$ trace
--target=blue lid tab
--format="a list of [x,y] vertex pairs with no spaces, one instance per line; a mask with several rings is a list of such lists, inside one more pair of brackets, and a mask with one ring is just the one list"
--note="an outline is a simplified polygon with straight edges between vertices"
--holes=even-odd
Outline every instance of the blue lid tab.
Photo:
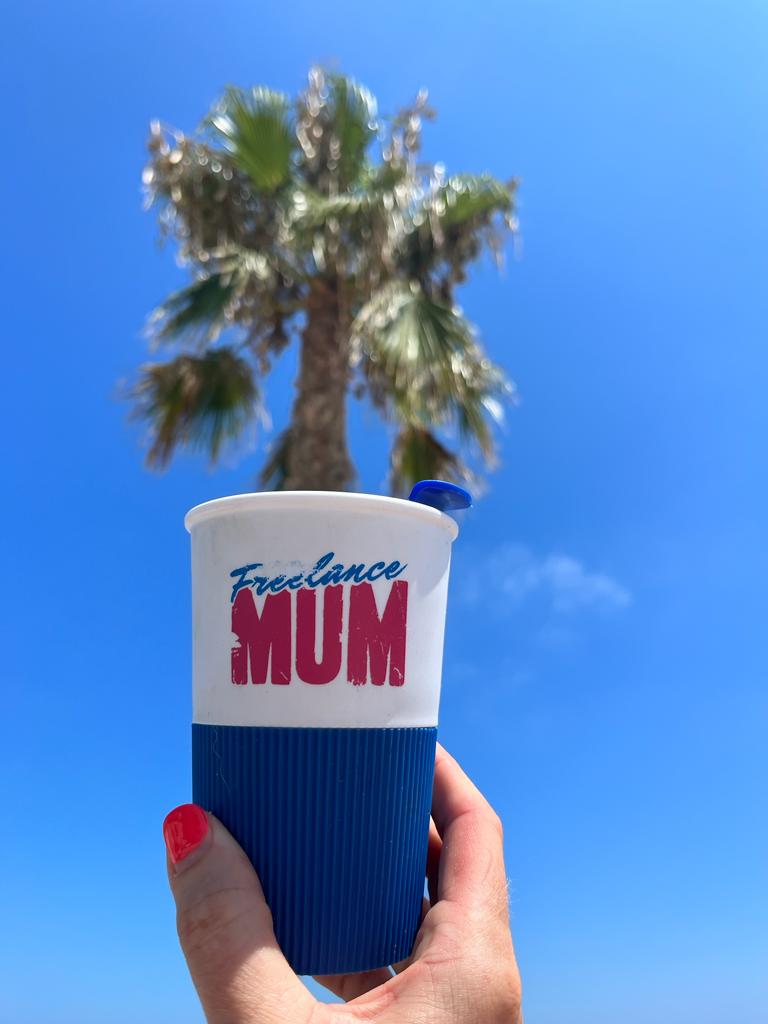
[[469,508],[472,504],[471,494],[465,489],[455,484],[446,481],[434,480],[423,480],[415,483],[408,500],[433,507],[443,512],[451,512]]

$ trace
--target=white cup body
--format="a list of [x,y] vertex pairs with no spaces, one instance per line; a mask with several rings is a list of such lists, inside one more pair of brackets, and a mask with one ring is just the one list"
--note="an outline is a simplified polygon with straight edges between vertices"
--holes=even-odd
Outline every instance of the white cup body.
[[372,495],[329,492],[269,492],[222,498],[193,508],[184,520],[192,536],[193,626],[193,722],[204,725],[336,728],[394,728],[433,727],[437,724],[450,553],[458,527],[447,514],[417,503]]

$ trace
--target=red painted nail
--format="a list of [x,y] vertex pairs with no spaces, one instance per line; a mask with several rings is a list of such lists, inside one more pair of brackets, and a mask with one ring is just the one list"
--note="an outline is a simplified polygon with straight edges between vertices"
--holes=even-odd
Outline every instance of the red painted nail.
[[199,806],[190,803],[179,806],[170,812],[165,819],[163,825],[163,835],[171,860],[175,864],[182,860],[198,847],[208,833],[209,826],[206,814]]

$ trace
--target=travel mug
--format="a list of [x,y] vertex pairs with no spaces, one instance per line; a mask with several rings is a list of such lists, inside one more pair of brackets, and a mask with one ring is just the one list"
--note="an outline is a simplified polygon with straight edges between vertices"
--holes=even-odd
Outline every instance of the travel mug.
[[458,532],[455,521],[443,511],[417,502],[363,494],[306,491],[245,494],[214,500],[193,508],[184,519],[192,540],[193,666],[193,801],[215,814],[239,841],[256,868],[272,913],[277,940],[294,970],[301,975],[362,971],[397,962],[410,954],[419,924],[424,885],[451,545]]

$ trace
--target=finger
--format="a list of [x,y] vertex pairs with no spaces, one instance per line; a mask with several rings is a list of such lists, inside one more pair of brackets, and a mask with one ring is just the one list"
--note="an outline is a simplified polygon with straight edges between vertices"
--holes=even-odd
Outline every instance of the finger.
[[392,972],[385,967],[374,970],[352,974],[340,975],[315,976],[314,980],[347,1002],[367,993],[384,984],[392,978]]
[[271,1024],[308,1021],[316,1002],[300,982],[285,959],[275,939],[271,916],[258,878],[247,856],[218,819],[189,803],[173,810],[164,821],[163,831],[168,853],[169,882],[176,902],[178,935],[209,1024],[228,1024],[240,1020],[255,1024]]
[[427,887],[429,895],[429,901],[433,906],[437,901],[439,864],[442,847],[442,842],[433,819],[430,817],[426,874],[427,880]]
[[452,901],[468,912],[480,911],[508,920],[506,878],[503,855],[503,838],[500,820],[489,804],[453,758],[438,744],[436,758],[432,814],[442,841],[439,863],[437,894],[439,901]]

